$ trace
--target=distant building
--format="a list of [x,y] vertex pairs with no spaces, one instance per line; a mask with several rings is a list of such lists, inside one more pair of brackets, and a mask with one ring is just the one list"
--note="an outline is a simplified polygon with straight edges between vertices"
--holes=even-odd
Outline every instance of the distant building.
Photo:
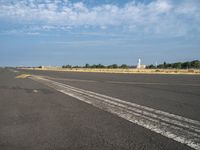
[[141,64],[141,59],[139,57],[137,65],[137,69],[145,69],[146,67],[146,65]]

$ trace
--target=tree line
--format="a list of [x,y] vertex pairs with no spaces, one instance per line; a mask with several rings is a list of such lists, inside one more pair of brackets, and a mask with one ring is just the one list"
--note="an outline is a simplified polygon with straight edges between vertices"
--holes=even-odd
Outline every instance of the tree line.
[[169,63],[163,62],[165,63],[160,64],[157,66],[150,64],[152,65],[147,66],[147,68],[154,69],[154,68],[165,69],[200,69],[200,61],[198,60],[192,60],[194,61],[181,62]]
[[95,64],[91,65],[89,64],[85,64],[85,66],[77,66],[67,65],[63,65],[62,68],[113,68],[111,69],[117,68],[121,68],[126,69],[131,67],[125,64],[119,65],[115,64],[109,65]]
[[[162,69],[200,69],[200,61],[198,60],[192,60],[194,61],[180,62],[170,63],[164,62],[161,64],[157,65],[157,66],[152,64],[145,67],[148,69],[157,69],[155,68]],[[115,64],[110,65],[94,64],[92,65],[88,64],[83,65],[85,66],[81,66],[75,65],[77,66],[67,65],[63,65],[62,68],[106,68],[110,69],[109,68],[113,69],[118,68],[124,69],[131,68],[136,68],[136,66],[130,66],[126,64],[119,65]]]

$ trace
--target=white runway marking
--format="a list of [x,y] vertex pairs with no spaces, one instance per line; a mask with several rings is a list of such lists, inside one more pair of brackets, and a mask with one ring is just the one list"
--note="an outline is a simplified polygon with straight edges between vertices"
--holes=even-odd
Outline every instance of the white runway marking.
[[43,77],[37,76],[30,76],[29,78],[44,84],[55,89],[56,90],[82,101],[92,105],[105,111],[109,112],[136,124],[146,128],[152,131],[179,142],[187,145],[197,150],[200,150],[200,121],[194,120],[159,110],[154,109],[149,107],[139,105],[134,103],[128,102],[115,98],[104,95],[89,91],[77,88],[64,84],[47,79]]
[[33,90],[34,93],[38,93],[38,90]]

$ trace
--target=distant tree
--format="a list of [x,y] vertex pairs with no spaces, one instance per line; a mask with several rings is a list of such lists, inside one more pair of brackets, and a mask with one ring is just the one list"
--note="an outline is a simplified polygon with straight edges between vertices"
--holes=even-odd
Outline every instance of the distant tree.
[[163,64],[163,68],[167,68],[167,63],[165,61]]
[[72,68],[72,66],[70,65],[65,66],[68,68]]
[[191,67],[194,68],[200,68],[200,61],[196,60],[195,60],[191,62]]
[[184,62],[183,64],[182,62],[181,68],[183,69],[187,69],[191,68],[191,62]]
[[95,68],[105,68],[105,66],[101,64],[99,64],[95,66],[97,67]]
[[166,68],[172,68],[172,64],[168,63],[167,63],[165,67]]
[[94,63],[91,67],[90,65],[90,68],[96,68],[96,65]]
[[180,69],[181,69],[181,64],[183,63],[180,62],[175,63],[173,64],[173,68]]
[[72,68],[72,66],[70,65],[63,65],[62,68]]
[[155,69],[156,67],[152,64],[146,67],[150,69]]
[[108,68],[118,68],[118,65],[116,64],[111,64],[113,65],[109,65]]
[[89,64],[85,64],[85,68],[90,68],[90,65]]
[[160,64],[156,67],[162,69],[164,68],[164,65],[162,64]]
[[120,68],[127,69],[128,67],[128,65],[124,64],[123,63],[120,67]]
[[80,66],[76,65],[77,66],[73,66],[73,68],[82,68]]

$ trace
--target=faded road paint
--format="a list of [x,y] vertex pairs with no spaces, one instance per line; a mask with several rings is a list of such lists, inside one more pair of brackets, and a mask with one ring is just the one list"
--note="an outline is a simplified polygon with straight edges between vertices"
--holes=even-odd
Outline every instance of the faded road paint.
[[26,74],[22,74],[15,77],[18,79],[21,79],[19,78],[23,79],[28,77],[32,75]]

